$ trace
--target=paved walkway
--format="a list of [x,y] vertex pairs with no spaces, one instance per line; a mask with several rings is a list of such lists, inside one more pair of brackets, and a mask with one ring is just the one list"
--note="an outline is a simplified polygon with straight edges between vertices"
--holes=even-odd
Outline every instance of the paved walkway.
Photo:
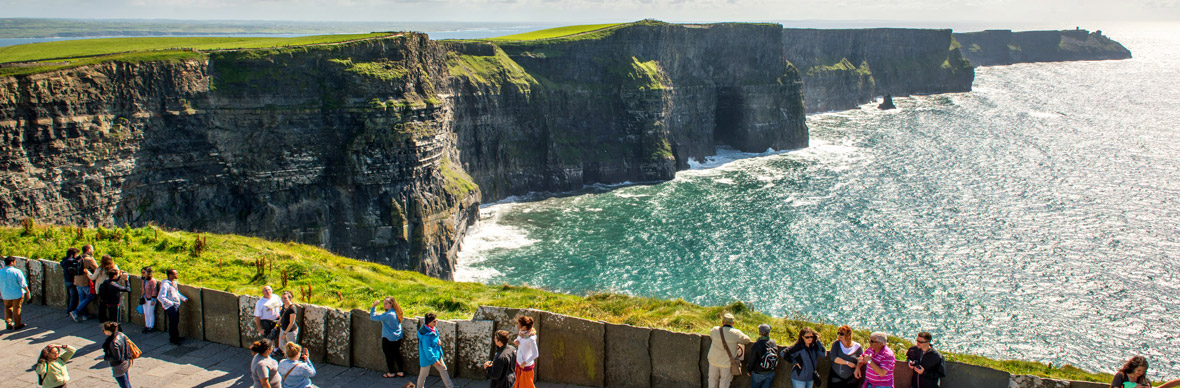
[[[43,347],[49,343],[75,346],[79,350],[68,363],[71,387],[117,387],[109,367],[102,360],[101,343],[105,338],[96,320],[90,320],[79,323],[74,322],[60,309],[45,306],[25,304],[24,309],[24,323],[29,326],[20,331],[0,331],[0,385],[7,387],[35,387],[37,378],[31,368]],[[141,334],[142,327],[125,323],[124,330],[143,352],[130,371],[133,387],[247,387],[251,385],[248,368],[252,355],[248,349],[238,348],[202,341],[187,340],[180,346],[169,344],[166,333],[156,331],[148,334]],[[390,387],[399,388],[412,380],[408,378],[382,379],[379,372],[358,368],[348,368],[316,362],[317,376],[312,380],[318,387]],[[489,382],[461,379],[454,379],[455,387],[486,387]],[[441,380],[430,376],[425,387],[443,387]],[[537,387],[554,388],[567,386],[541,383]]]

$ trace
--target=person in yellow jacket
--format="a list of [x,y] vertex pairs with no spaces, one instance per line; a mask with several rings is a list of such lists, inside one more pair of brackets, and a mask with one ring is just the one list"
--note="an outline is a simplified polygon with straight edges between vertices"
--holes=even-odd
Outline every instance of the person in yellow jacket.
[[[722,318],[722,325],[713,327],[710,332],[711,343],[708,355],[709,368],[708,379],[708,388],[729,388],[734,376],[730,370],[731,359],[741,359],[744,346],[752,342],[750,338],[739,330],[733,327],[735,320],[733,314],[725,313]],[[728,350],[724,347],[721,335],[725,335],[724,342],[728,346]]]
[[37,363],[34,368],[35,372],[38,376],[42,388],[52,388],[65,387],[70,378],[67,370],[66,363],[77,352],[74,347],[67,345],[60,345],[50,344],[43,349]]

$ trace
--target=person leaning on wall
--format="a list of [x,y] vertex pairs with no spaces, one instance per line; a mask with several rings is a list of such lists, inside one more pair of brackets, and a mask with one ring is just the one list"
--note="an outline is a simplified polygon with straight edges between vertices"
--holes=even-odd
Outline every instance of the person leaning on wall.
[[708,378],[708,388],[729,388],[734,376],[732,366],[736,363],[740,368],[742,352],[745,345],[752,342],[750,338],[739,330],[733,327],[736,321],[734,316],[728,312],[722,315],[721,325],[713,327],[710,331],[711,345],[707,356],[709,365]]
[[912,388],[934,388],[939,387],[941,378],[945,377],[945,362],[941,354],[932,347],[932,334],[924,331],[917,334],[914,345],[906,353],[908,368],[912,371],[911,380],[908,384]]

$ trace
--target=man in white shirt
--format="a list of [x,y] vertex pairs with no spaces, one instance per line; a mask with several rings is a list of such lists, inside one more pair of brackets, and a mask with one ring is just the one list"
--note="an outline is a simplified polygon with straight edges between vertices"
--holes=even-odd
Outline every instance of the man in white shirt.
[[162,282],[158,298],[160,304],[165,310],[169,332],[170,342],[175,345],[179,345],[181,341],[178,329],[179,312],[180,304],[188,300],[188,298],[179,293],[177,284],[178,274],[175,269],[166,270],[167,280]]
[[266,338],[270,339],[270,334],[275,326],[278,318],[279,310],[282,305],[282,301],[278,296],[273,294],[273,289],[269,286],[265,286],[262,290],[262,296],[256,304],[254,312],[254,321],[260,337]]

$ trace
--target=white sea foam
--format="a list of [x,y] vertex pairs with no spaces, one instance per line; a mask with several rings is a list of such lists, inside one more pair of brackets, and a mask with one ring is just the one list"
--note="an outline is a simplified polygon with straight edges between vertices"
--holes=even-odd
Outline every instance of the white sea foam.
[[481,208],[481,221],[469,228],[465,236],[458,255],[455,276],[455,281],[483,282],[503,274],[493,268],[481,265],[488,257],[490,253],[500,250],[511,250],[529,246],[538,242],[528,237],[527,232],[520,228],[500,223],[499,214],[504,211],[508,211],[514,204],[510,203]]

